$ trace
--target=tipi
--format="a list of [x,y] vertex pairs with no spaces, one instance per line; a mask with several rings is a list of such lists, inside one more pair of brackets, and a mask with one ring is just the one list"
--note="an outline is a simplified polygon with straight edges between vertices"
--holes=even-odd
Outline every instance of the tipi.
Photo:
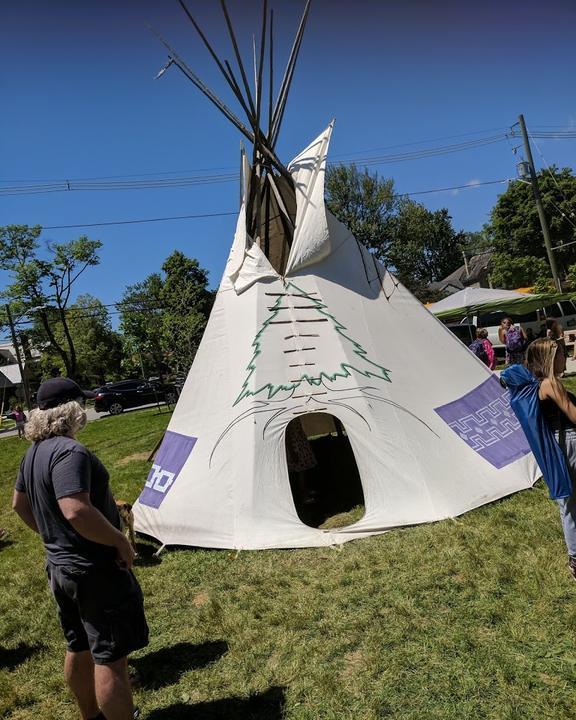
[[[244,157],[241,206],[234,241],[205,334],[144,488],[134,507],[137,529],[167,544],[246,549],[306,547],[341,543],[400,526],[448,518],[532,485],[539,473],[499,380],[394,279],[327,209],[324,203],[324,174],[332,124],[280,173],[274,172],[273,143],[266,154],[257,138],[252,169]],[[360,522],[337,530],[323,531],[300,522],[289,485],[284,437],[287,425],[294,418],[322,420],[330,414],[340,420],[349,438],[361,480],[366,510]]]

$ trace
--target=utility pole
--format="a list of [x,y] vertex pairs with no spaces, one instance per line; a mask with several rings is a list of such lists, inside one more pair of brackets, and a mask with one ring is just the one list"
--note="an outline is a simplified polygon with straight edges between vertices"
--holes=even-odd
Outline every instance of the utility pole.
[[465,250],[462,250],[462,253],[464,261],[465,270],[466,274],[466,278],[468,278],[470,274],[469,269],[467,257],[466,252]]
[[562,292],[562,289],[550,236],[549,228],[542,204],[541,196],[537,177],[535,169],[530,145],[525,123],[524,117],[521,113],[519,116],[519,123],[523,139],[526,156],[529,165],[532,189],[540,221],[549,263],[551,270],[554,282],[558,292]]
[[10,305],[6,303],[6,312],[12,340],[14,347],[23,387],[24,390],[25,400],[29,412],[31,409],[30,395],[23,362],[21,356],[12,315]]

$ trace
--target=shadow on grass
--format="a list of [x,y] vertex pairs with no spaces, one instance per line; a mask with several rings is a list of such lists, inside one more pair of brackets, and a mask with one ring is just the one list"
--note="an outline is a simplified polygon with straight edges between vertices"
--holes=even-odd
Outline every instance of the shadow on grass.
[[228,644],[224,641],[209,641],[199,645],[183,642],[148,654],[142,657],[132,659],[130,663],[138,673],[140,686],[147,689],[156,689],[177,683],[182,675],[191,670],[201,669],[213,663],[223,656],[228,650]]
[[9,547],[15,544],[15,541],[8,539],[2,539],[4,540],[0,540],[0,551]]
[[136,565],[141,567],[144,566],[151,566],[161,564],[161,558],[154,556],[158,549],[158,547],[149,543],[141,542],[136,542],[136,549],[138,556],[135,561]]
[[19,665],[27,660],[37,652],[43,650],[44,646],[39,644],[30,645],[23,643],[14,648],[8,648],[0,647],[0,669],[14,670]]
[[273,687],[263,693],[252,695],[247,698],[234,697],[191,705],[180,703],[156,710],[147,716],[148,720],[280,720],[284,717],[285,705],[285,689],[281,687]]

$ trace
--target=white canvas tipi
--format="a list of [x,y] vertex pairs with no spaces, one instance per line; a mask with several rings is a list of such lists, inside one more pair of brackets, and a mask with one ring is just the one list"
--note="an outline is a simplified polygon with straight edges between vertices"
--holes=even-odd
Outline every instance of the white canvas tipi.
[[[245,230],[249,191],[246,187],[234,241],[206,331],[151,472],[134,509],[137,529],[167,544],[250,549],[320,546],[344,542],[400,526],[449,518],[532,485],[539,473],[499,380],[374,259],[324,205],[324,173],[331,126],[288,167],[295,186],[295,222],[291,247],[279,270]],[[342,529],[325,531],[302,524],[297,514],[289,483],[285,445],[285,428],[293,418],[321,417],[329,413],[342,421],[355,456],[365,500],[365,514],[359,522]]]

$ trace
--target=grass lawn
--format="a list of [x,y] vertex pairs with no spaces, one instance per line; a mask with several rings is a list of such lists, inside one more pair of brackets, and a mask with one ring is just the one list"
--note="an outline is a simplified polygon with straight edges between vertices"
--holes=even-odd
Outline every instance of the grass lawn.
[[[156,565],[149,561],[136,569],[145,593],[152,643],[132,659],[144,682],[135,696],[146,720],[374,720],[387,717],[408,720],[494,719],[533,720],[575,718],[576,656],[574,645],[576,634],[575,585],[567,571],[557,509],[540,482],[537,487],[452,520],[399,530],[332,549],[244,552],[175,549],[166,551]],[[0,548],[0,716],[16,720],[71,720],[78,717],[64,685],[61,670],[63,644],[43,570],[43,551],[38,540],[9,510],[13,481],[26,444],[16,438],[0,438],[0,525],[9,529],[11,539]],[[115,495],[135,499],[149,469],[145,459],[165,428],[168,417],[149,409],[93,422],[82,433],[81,440],[98,454],[110,470]]]

